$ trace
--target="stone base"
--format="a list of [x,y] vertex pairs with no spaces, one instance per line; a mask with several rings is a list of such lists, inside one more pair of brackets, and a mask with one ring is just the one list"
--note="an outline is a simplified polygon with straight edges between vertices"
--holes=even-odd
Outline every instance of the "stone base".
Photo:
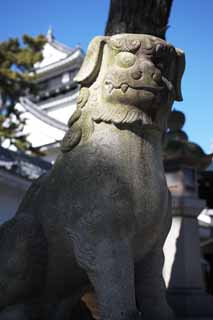
[[198,290],[197,292],[184,292],[186,291],[178,292],[180,291],[169,292],[167,296],[168,302],[171,307],[174,311],[176,315],[178,320],[181,319],[181,320],[186,318],[187,320],[192,319],[197,319],[195,320],[210,318],[208,319],[213,319],[213,296],[208,295],[202,291]]

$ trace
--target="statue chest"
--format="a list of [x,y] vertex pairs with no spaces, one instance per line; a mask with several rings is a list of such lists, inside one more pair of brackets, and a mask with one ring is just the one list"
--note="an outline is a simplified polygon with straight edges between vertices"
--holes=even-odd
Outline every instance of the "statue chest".
[[[94,144],[96,151],[93,152],[97,161],[95,167],[95,175],[103,175],[103,185],[106,175],[108,181],[112,181],[111,188],[113,193],[115,189],[122,193],[123,197],[127,197],[132,199],[135,215],[139,219],[143,216],[147,216],[146,221],[148,222],[150,216],[159,216],[159,210],[164,210],[165,202],[167,202],[167,189],[160,148],[158,145],[142,139],[134,134],[127,132],[119,132],[119,134],[110,133],[103,135],[102,139],[98,141],[98,144]],[[111,191],[107,189],[106,196]],[[122,189],[126,191],[123,194]]]

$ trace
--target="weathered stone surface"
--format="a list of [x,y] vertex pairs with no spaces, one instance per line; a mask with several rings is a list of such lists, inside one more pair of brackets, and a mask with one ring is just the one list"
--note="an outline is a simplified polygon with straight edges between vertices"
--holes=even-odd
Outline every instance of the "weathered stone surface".
[[76,112],[69,121],[69,129],[62,143],[62,152],[51,171],[33,184],[23,201],[14,219],[3,225],[0,231],[0,308],[32,299],[39,299],[42,318],[57,319],[53,306],[64,299],[68,299],[61,311],[60,320],[67,311],[67,305],[72,308],[91,284],[96,293],[102,320],[138,319],[140,317],[136,305],[136,301],[143,318],[149,320],[172,319],[173,315],[165,299],[165,286],[162,277],[163,256],[162,247],[171,224],[170,199],[164,175],[161,146],[162,136],[173,101],[181,99],[180,82],[184,67],[184,54],[161,39],[147,35],[122,34],[110,37],[97,37],[92,41],[83,65],[76,79],[82,86]]

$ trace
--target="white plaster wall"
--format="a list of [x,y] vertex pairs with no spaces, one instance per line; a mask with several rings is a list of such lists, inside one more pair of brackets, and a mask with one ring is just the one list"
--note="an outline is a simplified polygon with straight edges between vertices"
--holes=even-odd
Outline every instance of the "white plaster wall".
[[30,143],[32,143],[33,148],[34,147],[39,147],[48,144],[56,142],[62,140],[63,137],[65,133],[64,131],[60,130],[49,125],[35,117],[34,115],[28,112],[25,112],[22,117],[26,119],[26,123],[24,127],[23,133],[28,135],[28,139]]
[[67,124],[68,121],[70,117],[74,112],[76,109],[76,101],[72,102],[68,102],[62,106],[64,107],[62,108],[50,111],[48,111],[48,115],[65,124]]
[[[27,121],[24,127],[23,133],[28,135],[28,140],[32,145],[34,147],[39,147],[60,141],[63,139],[65,132],[50,125],[40,120],[30,113],[25,111],[21,104],[17,104],[16,107],[18,110],[24,112],[22,117]],[[70,117],[76,109],[76,100],[70,101],[69,100],[57,109],[53,110],[45,111],[49,116],[63,123],[63,124],[67,124]]]

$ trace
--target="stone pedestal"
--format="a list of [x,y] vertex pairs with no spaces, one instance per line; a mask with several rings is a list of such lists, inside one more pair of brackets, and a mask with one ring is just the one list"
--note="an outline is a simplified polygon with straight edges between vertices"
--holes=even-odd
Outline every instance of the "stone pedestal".
[[205,206],[205,202],[197,198],[196,173],[195,169],[185,168],[180,168],[176,171],[171,171],[166,173],[168,186],[172,193],[172,210],[173,218],[172,227],[165,244],[164,251],[165,255],[164,276],[168,291],[168,301],[178,317],[197,317],[204,318],[209,316],[213,316],[213,297],[206,294],[203,276],[201,266],[200,242],[199,237],[197,217]]

